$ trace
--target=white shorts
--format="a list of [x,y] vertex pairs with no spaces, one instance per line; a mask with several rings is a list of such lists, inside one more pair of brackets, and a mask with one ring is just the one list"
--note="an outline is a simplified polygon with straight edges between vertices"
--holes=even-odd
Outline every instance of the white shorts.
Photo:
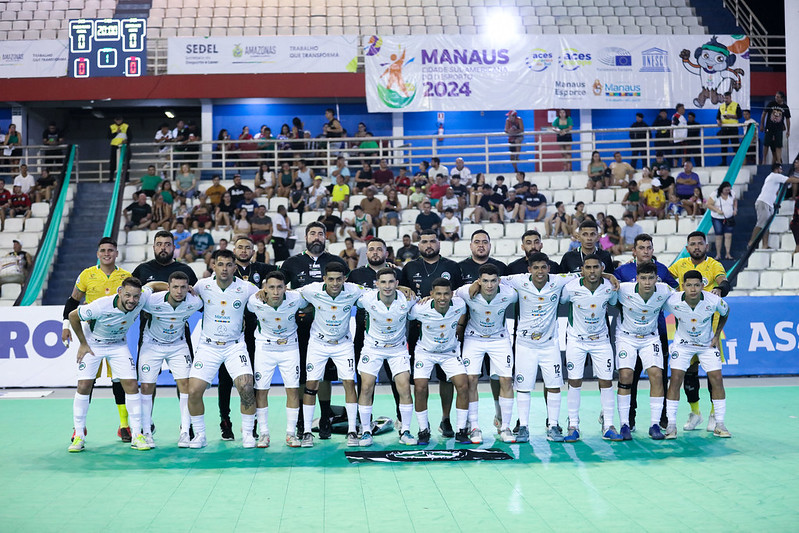
[[686,371],[690,365],[693,357],[697,356],[702,367],[706,373],[713,371],[720,371],[722,368],[722,363],[720,351],[717,348],[698,346],[687,344],[678,344],[678,342],[673,342],[670,346],[670,367],[673,369]]
[[393,347],[376,347],[364,345],[361,354],[358,368],[359,372],[368,374],[377,377],[382,366],[384,360],[388,361],[392,376],[392,378],[404,372],[410,372],[410,357],[406,343],[401,345]]
[[616,358],[617,368],[622,369],[622,368],[634,370],[637,358],[640,358],[644,369],[655,367],[663,369],[663,362],[660,339],[658,334],[650,335],[640,338],[622,333],[618,332],[616,336]]
[[491,362],[490,372],[491,376],[512,377],[513,373],[513,354],[509,335],[506,333],[501,336],[488,338],[465,336],[462,351],[462,360],[468,375],[478,375],[482,373],[483,358],[487,354]]
[[339,380],[355,381],[355,368],[354,349],[352,339],[348,336],[337,344],[332,344],[313,338],[309,339],[307,352],[306,365],[307,381],[319,381],[323,379],[325,371],[325,367],[328,359],[332,360],[337,369]]
[[466,374],[466,369],[462,361],[459,349],[455,349],[450,351],[439,353],[428,352],[417,345],[415,352],[414,377],[417,378],[430,379],[434,367],[437,363],[445,373],[449,381],[454,375]]
[[515,379],[515,387],[517,391],[528,392],[534,390],[538,368],[540,368],[545,387],[551,389],[563,387],[563,378],[561,352],[557,336],[545,342],[536,342],[524,337],[517,337],[516,342]]
[[88,343],[94,355],[87,354],[80,363],[77,364],[78,370],[78,380],[95,380],[102,361],[105,357],[115,379],[123,380],[130,379],[136,380],[136,366],[127,344],[105,344],[95,343],[89,340]]
[[139,379],[140,383],[156,383],[159,374],[165,359],[174,379],[188,379],[192,365],[191,353],[185,339],[168,344],[162,344],[145,338],[141,347],[138,360]]
[[608,380],[612,380],[614,370],[613,366],[614,354],[609,339],[602,339],[594,341],[586,341],[571,337],[567,337],[566,357],[568,374],[568,379],[578,380],[583,379],[586,357],[590,354],[595,377],[599,379]]
[[289,339],[285,344],[279,345],[274,342],[262,340],[256,340],[255,345],[254,372],[254,389],[259,390],[269,390],[274,376],[275,368],[279,369],[285,388],[299,388],[300,360],[299,346],[296,335],[293,339]]
[[224,345],[218,345],[201,340],[196,348],[195,353],[194,363],[190,373],[190,378],[197,378],[211,384],[220,366],[224,364],[232,380],[247,374],[252,375],[252,368],[243,335],[239,341],[230,342]]

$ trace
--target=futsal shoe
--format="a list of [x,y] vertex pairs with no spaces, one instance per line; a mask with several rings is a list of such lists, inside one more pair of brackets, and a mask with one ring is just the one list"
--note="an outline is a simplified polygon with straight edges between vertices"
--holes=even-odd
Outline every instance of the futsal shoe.
[[247,434],[243,434],[242,437],[242,447],[246,449],[253,448],[257,447],[256,446],[256,440],[252,435],[251,433]]
[[520,426],[516,434],[516,442],[518,443],[529,442],[529,430],[528,426]]
[[150,446],[147,441],[144,435],[139,434],[131,441],[131,448],[139,451],[143,451],[150,450]]
[[311,432],[307,432],[302,435],[304,436],[303,437],[301,443],[301,447],[304,448],[312,448],[314,445],[314,437],[312,433]]
[[611,425],[603,434],[602,437],[603,439],[612,441],[617,442],[624,440],[621,434],[618,433],[614,426]]
[[478,428],[473,428],[469,433],[471,443],[474,444],[481,444],[483,441],[482,433],[480,429]]
[[418,440],[406,429],[401,435],[399,439],[399,443],[402,444],[411,446],[419,444]]
[[[70,442],[74,441],[75,437],[77,436],[74,427],[73,428],[73,433],[71,437],[71,441]],[[84,426],[84,432],[83,430],[84,437],[87,436],[87,430]]]
[[358,437],[357,433],[353,432],[349,432],[347,435],[347,446],[350,447],[359,447],[360,445],[360,440]]
[[506,428],[500,431],[499,438],[503,443],[516,443],[516,437],[510,429],[511,428]]
[[220,423],[221,437],[223,441],[231,441],[235,440],[235,436],[232,430],[232,425],[230,419],[224,418],[226,419],[222,419]]
[[468,432],[465,428],[459,430],[455,435],[456,443],[461,444],[472,444],[472,441]]
[[144,435],[146,441],[148,445],[151,449],[155,449],[156,447],[152,434],[148,434]]
[[684,431],[692,431],[696,429],[698,425],[702,423],[703,419],[701,414],[696,414],[691,412],[687,421],[684,425],[683,428]]
[[203,448],[207,446],[207,441],[205,433],[198,433],[191,440],[189,444],[189,448],[196,449]]
[[499,434],[501,426],[501,419],[495,415],[495,416],[493,420],[493,424],[496,429],[498,434]]
[[708,419],[707,432],[715,432],[715,430],[717,426],[715,417],[713,413],[711,413]]
[[[558,425],[550,426],[547,430],[546,437],[549,441],[562,443],[566,440],[562,433],[562,428]],[[576,428],[570,428],[577,433],[577,440],[579,440],[579,433]],[[573,442],[572,440],[568,442]]]
[[632,440],[632,432],[630,427],[626,424],[625,424],[621,426],[620,435],[622,436],[622,440]]
[[285,441],[287,446],[293,448],[301,447],[302,446],[302,442],[296,435],[292,434],[288,434],[286,435],[286,439]]
[[318,434],[320,439],[326,440],[331,438],[332,432],[332,424],[331,419],[323,415],[319,420]]
[[269,433],[264,431],[259,436],[257,440],[256,447],[261,448],[268,448],[270,444],[270,437]]
[[417,445],[428,445],[430,441],[431,433],[429,428],[419,431],[417,438]]
[[664,437],[667,440],[673,440],[677,438],[677,432],[676,425],[671,424],[667,426],[666,431]]
[[71,444],[68,448],[68,452],[73,453],[80,452],[84,451],[85,447],[85,439],[80,436],[75,436]]
[[439,426],[439,431],[444,438],[451,438],[455,437],[455,433],[449,419],[445,417],[441,422]]
[[373,438],[371,432],[367,431],[363,433],[358,444],[361,447],[368,447],[372,445],[373,443]]
[[568,428],[568,434],[563,438],[563,442],[572,443],[579,441],[580,437],[579,428],[572,426]]
[[123,441],[121,442],[126,442],[128,443],[132,441],[132,438],[131,433],[129,427],[121,427],[121,425],[118,429],[117,436]]
[[731,438],[731,433],[727,429],[723,422],[718,422],[715,426],[713,434],[714,436],[724,438]]
[[191,439],[189,433],[183,432],[180,435],[178,443],[178,447],[181,448],[189,448],[190,446]]
[[663,433],[659,424],[653,424],[649,430],[649,435],[651,439],[656,440],[663,440],[665,437]]

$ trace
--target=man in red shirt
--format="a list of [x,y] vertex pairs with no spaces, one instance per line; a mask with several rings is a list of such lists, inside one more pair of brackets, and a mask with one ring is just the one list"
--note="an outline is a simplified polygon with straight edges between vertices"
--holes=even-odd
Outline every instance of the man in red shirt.
[[16,217],[21,215],[27,220],[31,214],[31,201],[28,194],[23,193],[20,185],[15,185],[13,188],[13,194],[11,197],[11,204],[10,217]]
[[441,175],[440,174],[437,178],[435,183],[429,187],[428,191],[431,202],[434,206],[444,195],[449,187],[445,180],[446,178]]
[[373,171],[373,177],[374,183],[378,190],[386,194],[394,182],[394,173],[388,166],[387,159],[381,159],[379,163],[379,169]]
[[5,188],[5,180],[0,177],[0,231],[4,230],[4,225],[5,219],[10,209],[11,191]]

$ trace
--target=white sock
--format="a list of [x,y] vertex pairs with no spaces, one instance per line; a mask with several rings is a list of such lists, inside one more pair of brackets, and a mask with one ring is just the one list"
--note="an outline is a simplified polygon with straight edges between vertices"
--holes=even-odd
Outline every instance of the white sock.
[[268,433],[268,407],[261,408],[256,408],[256,416],[259,428],[259,432],[264,432]]
[[204,419],[204,415],[192,416],[190,415],[190,425],[194,427],[195,437],[200,435],[204,435],[206,430],[205,425]]
[[581,387],[573,387],[569,386],[567,393],[567,402],[569,423],[569,427],[579,428],[579,414],[581,395]]
[[246,436],[251,436],[254,428],[255,422],[255,414],[247,414],[241,413],[241,423],[242,439]]
[[371,432],[371,427],[372,413],[373,407],[370,405],[358,405],[358,412],[360,420],[362,432]]
[[468,421],[472,428],[479,428],[478,415],[479,401],[475,401],[473,402],[469,402],[468,409]]
[[416,411],[417,423],[420,431],[427,429],[428,431],[429,429],[428,409],[423,411]]
[[679,404],[679,400],[672,400],[666,399],[666,406],[668,425],[671,426],[673,425],[676,426],[676,421]]
[[512,416],[513,406],[514,402],[513,398],[500,397],[499,402],[501,410],[501,429],[508,429]]
[[181,432],[188,433],[191,422],[191,418],[188,409],[188,400],[189,396],[188,394],[180,393],[179,398],[180,411],[181,419]]
[[[559,418],[562,399],[560,391],[556,393],[548,393],[547,398],[548,427],[555,427],[559,425]],[[577,419],[579,423],[579,415]]]
[[76,393],[73,402],[73,422],[76,436],[83,436],[86,418],[89,407],[90,396]]
[[467,424],[468,416],[469,412],[468,409],[460,409],[456,408],[456,415],[457,429],[460,430],[465,428]]
[[[357,425],[358,405],[357,403],[345,403],[345,408],[348,418],[348,432],[356,432]],[[368,426],[362,430],[364,431],[371,430],[370,426]]]
[[314,417],[315,403],[310,405],[303,404],[302,408],[303,410],[303,420],[304,424],[303,433],[309,433],[311,432],[313,417]]
[[650,397],[650,417],[651,425],[659,424],[661,418],[664,402],[664,397]]
[[613,425],[615,403],[613,391],[612,387],[600,388],[600,397],[603,414],[603,430],[606,430]]
[[495,417],[499,419],[501,419],[501,407],[500,403],[498,399],[497,399],[495,400],[494,401],[495,413]]
[[286,431],[287,435],[296,435],[296,428],[299,416],[299,408],[290,408],[286,407],[287,420]]
[[617,396],[618,410],[620,418],[620,426],[629,425],[629,417],[631,401],[631,395],[622,395],[620,394]]
[[726,399],[722,399],[718,400],[712,400],[713,405],[715,413],[714,412],[715,419],[717,424],[723,423],[726,411]]
[[400,404],[399,406],[401,427],[402,431],[409,431],[410,429],[413,409],[413,404]]
[[520,422],[520,426],[529,427],[529,422],[531,399],[531,393],[528,391],[518,391],[516,400],[517,402],[517,409]]
[[151,434],[152,415],[153,403],[153,396],[151,395],[141,394],[141,421],[143,434],[147,435]]
[[125,394],[125,403],[128,414],[129,425],[131,433],[134,438],[141,433],[142,427],[142,407],[141,396],[138,392],[135,394]]

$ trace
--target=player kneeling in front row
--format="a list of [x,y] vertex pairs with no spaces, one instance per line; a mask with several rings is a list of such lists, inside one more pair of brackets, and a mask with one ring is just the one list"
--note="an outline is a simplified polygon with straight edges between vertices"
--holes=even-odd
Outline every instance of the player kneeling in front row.
[[165,292],[156,292],[148,300],[143,309],[149,316],[146,321],[143,339],[138,362],[138,367],[141,384],[142,410],[142,426],[147,443],[152,448],[156,447],[151,431],[151,420],[154,394],[157,379],[165,359],[178,387],[181,425],[178,447],[188,448],[190,444],[189,432],[190,418],[188,407],[189,377],[192,365],[192,357],[185,338],[185,324],[192,315],[203,307],[202,299],[195,295],[189,294],[189,278],[184,272],[176,271],[169,276],[168,283],[152,282],[147,285]]
[[142,289],[142,284],[137,278],[129,277],[123,281],[116,294],[99,298],[88,304],[82,305],[69,313],[70,325],[80,343],[77,354],[78,380],[73,406],[74,436],[68,452],[82,452],[85,446],[84,431],[92,386],[101,362],[105,358],[115,377],[119,379],[125,393],[125,400],[132,437],[131,448],[148,451],[150,447],[141,431],[141,401],[136,376],[136,366],[126,341],[127,332],[152,293],[150,288]]
[[664,395],[662,379],[663,366],[658,328],[658,319],[661,311],[671,294],[671,289],[664,283],[658,283],[657,265],[653,262],[637,264],[637,282],[627,282],[620,285],[617,305],[622,312],[616,328],[616,347],[619,375],[617,400],[621,426],[620,433],[624,440],[632,440],[632,435],[629,420],[633,375],[637,360],[641,358],[642,366],[646,370],[650,385],[650,421],[649,436],[656,441],[664,438],[659,423],[663,407]]
[[[669,385],[666,404],[668,422],[665,439],[673,439],[677,438],[676,420],[679,403],[680,389],[687,369],[693,356],[697,356],[702,367],[706,372],[711,388],[716,423],[713,434],[718,437],[731,437],[724,423],[726,403],[721,371],[720,336],[729,314],[729,307],[723,299],[710,292],[703,291],[703,280],[700,271],[692,270],[685,273],[682,284],[684,291],[675,293],[667,300],[665,309],[675,315],[676,331],[670,350],[671,379]],[[713,316],[716,311],[720,316],[715,334],[713,330]]]
[[430,433],[427,405],[429,392],[428,383],[434,366],[438,364],[456,389],[457,432],[455,436],[457,442],[463,444],[472,443],[466,427],[468,418],[468,382],[460,351],[459,335],[466,320],[466,306],[464,300],[453,295],[450,280],[443,278],[437,278],[432,282],[430,301],[424,300],[415,304],[409,314],[409,319],[420,321],[420,337],[415,350],[415,363],[414,388],[416,417],[419,426],[418,445],[429,445]]
[[275,369],[279,369],[285,387],[287,420],[286,433],[286,445],[290,447],[301,447],[301,442],[295,433],[299,414],[299,392],[300,358],[297,331],[296,313],[308,305],[305,299],[296,291],[287,291],[285,277],[282,272],[274,271],[266,274],[263,289],[250,297],[247,306],[257,319],[255,334],[255,375],[256,413],[260,433],[256,447],[265,448],[270,444],[268,424],[268,395]]
[[370,446],[373,441],[371,431],[372,409],[376,379],[384,360],[388,362],[399,397],[399,408],[401,428],[399,442],[406,445],[417,445],[417,439],[411,434],[410,429],[413,406],[410,385],[410,359],[406,339],[407,317],[416,297],[410,300],[401,292],[397,290],[398,282],[394,268],[382,268],[376,274],[376,282],[377,290],[367,292],[357,300],[357,305],[366,311],[364,340],[359,369],[361,380],[361,390],[359,398],[359,413],[362,430],[359,446]]

